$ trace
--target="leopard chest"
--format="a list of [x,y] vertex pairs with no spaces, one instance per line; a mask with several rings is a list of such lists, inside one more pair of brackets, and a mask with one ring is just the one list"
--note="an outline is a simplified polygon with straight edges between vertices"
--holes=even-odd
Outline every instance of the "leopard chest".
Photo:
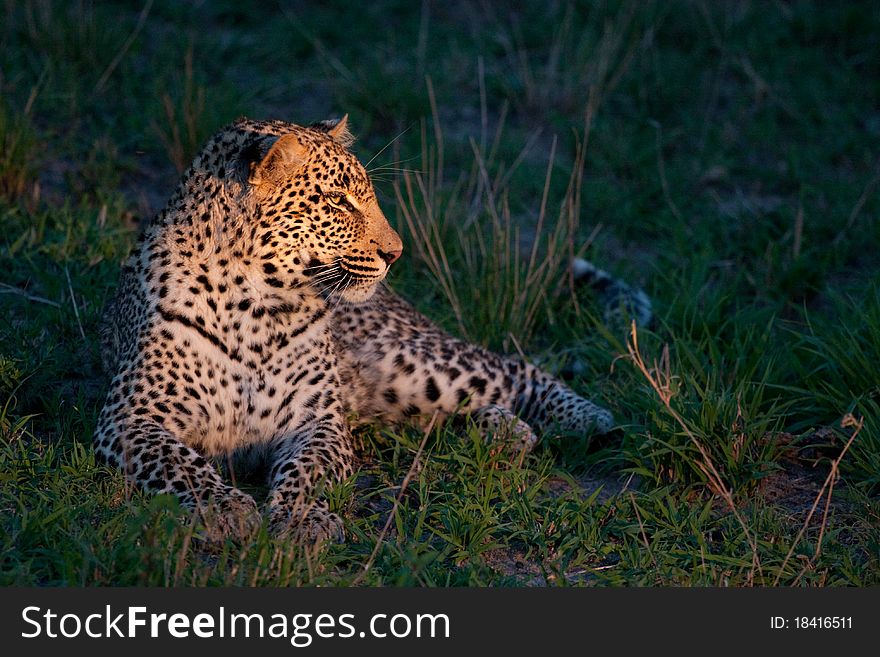
[[171,420],[186,441],[208,454],[228,453],[255,444],[271,442],[283,437],[307,421],[336,397],[338,385],[337,366],[326,322],[320,316],[302,315],[281,321],[244,323],[238,330],[215,333],[166,312],[160,327],[161,336],[169,343],[164,376],[170,383],[165,389],[167,399],[164,405],[172,414]]

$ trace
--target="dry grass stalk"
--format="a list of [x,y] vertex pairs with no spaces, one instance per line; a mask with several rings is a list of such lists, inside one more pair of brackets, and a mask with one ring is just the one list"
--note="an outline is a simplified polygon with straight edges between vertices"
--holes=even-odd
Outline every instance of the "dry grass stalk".
[[652,562],[656,566],[657,564],[650,546],[640,514],[633,493],[630,491],[629,496],[638,521],[643,542],[644,543]]
[[673,378],[670,372],[668,347],[664,347],[660,363],[655,362],[654,367],[649,370],[639,350],[637,328],[634,320],[631,326],[631,334],[627,344],[627,350],[631,360],[658,395],[669,413],[685,433],[701,455],[702,461],[697,464],[708,480],[710,488],[726,502],[742,529],[752,551],[752,568],[749,574],[749,582],[752,583],[755,571],[763,575],[756,542],[745,520],[737,507],[732,495],[714,464],[708,452],[690,428],[685,420],[670,404],[674,393],[672,384]]
[[152,126],[162,142],[171,161],[179,173],[183,173],[199,146],[202,138],[200,127],[204,113],[206,100],[204,87],[196,84],[193,63],[193,49],[191,45],[185,54],[183,87],[179,111],[171,94],[165,92],[161,98],[167,121],[167,132],[154,122]]
[[438,417],[438,413],[436,410],[424,431],[424,435],[411,465],[401,484],[397,495],[383,527],[376,539],[375,545],[362,570],[352,582],[352,586],[358,585],[368,573],[371,568],[395,517],[403,496],[412,480],[421,469],[421,459],[427,440],[431,433]]
[[154,0],[147,0],[144,7],[139,15],[135,26],[122,46],[105,70],[97,82],[94,88],[95,93],[101,92],[111,76],[135,41],[145,24],[153,5]]
[[857,436],[862,431],[864,424],[864,418],[856,418],[851,414],[847,414],[841,421],[841,427],[854,429],[837,458],[832,462],[830,471],[825,480],[800,530],[792,544],[778,572],[774,585],[778,584],[788,562],[807,529],[814,514],[827,488],[828,491],[825,507],[815,552],[796,579],[795,584],[807,569],[811,567],[820,554],[822,541],[830,508],[830,502],[833,491],[834,483],[838,475],[839,465]]

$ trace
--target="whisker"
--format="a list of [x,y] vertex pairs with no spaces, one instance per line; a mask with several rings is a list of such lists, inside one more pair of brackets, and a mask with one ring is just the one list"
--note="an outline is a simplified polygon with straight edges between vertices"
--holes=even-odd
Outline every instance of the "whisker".
[[332,314],[338,306],[339,299],[341,299],[341,293],[345,291],[344,279],[341,277],[332,290],[328,293],[326,298],[330,303],[330,307],[329,312]]
[[316,294],[320,296],[324,296],[328,294],[331,289],[336,286],[340,279],[335,279],[327,281],[318,288],[315,288]]
[[335,259],[329,263],[323,263],[313,266],[307,266],[303,271],[319,271],[327,269],[333,267],[337,266],[341,261],[341,257]]
[[311,282],[313,287],[322,286],[325,284],[334,280],[340,276],[340,272],[329,272],[319,277],[315,277]]
[[386,167],[392,167],[419,159],[422,155],[415,155],[410,157],[395,161],[379,165],[372,169],[368,169],[368,172],[376,171]]
[[339,306],[339,304],[342,298],[341,293],[346,288],[342,288],[339,292],[339,294],[337,294],[337,290],[335,290],[331,293],[330,297],[333,301],[332,306],[331,304],[330,314],[333,314]]
[[309,278],[311,284],[320,283],[329,278],[339,273],[338,270],[327,270]]
[[364,167],[366,169],[368,169],[370,164],[383,152],[396,141],[411,128],[414,122],[412,122],[402,131],[395,137],[390,141],[381,149],[368,161]]
[[380,167],[373,170],[369,172],[371,177],[378,172],[416,173],[424,173],[424,170],[420,169],[413,169],[398,167],[386,166],[388,167]]
[[342,272],[335,272],[329,275],[323,277],[319,280],[314,282],[318,284],[313,287],[319,287],[325,290],[339,280],[343,278]]
[[341,272],[341,268],[335,268],[335,269],[323,271],[311,277],[311,282],[319,282],[335,275]]

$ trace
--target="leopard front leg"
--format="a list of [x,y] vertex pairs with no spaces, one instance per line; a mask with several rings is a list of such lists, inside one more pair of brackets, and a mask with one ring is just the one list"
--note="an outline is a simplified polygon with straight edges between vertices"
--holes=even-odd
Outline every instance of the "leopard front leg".
[[219,541],[227,537],[241,539],[251,536],[262,521],[256,504],[251,496],[224,482],[213,465],[193,448],[186,445],[148,414],[138,414],[137,408],[123,410],[123,406],[107,403],[100,416],[95,436],[96,453],[111,465],[121,468],[129,481],[149,492],[174,494],[184,507],[194,511],[205,525],[208,540]]
[[309,419],[291,431],[274,446],[270,474],[271,491],[269,503],[270,530],[277,535],[289,535],[299,542],[315,543],[327,540],[340,541],[344,539],[343,523],[340,517],[330,511],[323,493],[324,487],[350,477],[353,471],[353,454],[350,430],[339,412],[320,419]]

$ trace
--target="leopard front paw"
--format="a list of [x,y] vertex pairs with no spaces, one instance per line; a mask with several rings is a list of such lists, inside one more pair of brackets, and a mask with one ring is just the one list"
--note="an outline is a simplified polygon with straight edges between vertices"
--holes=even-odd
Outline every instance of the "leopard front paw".
[[262,518],[255,500],[249,495],[233,487],[227,487],[222,491],[201,502],[197,508],[196,513],[200,519],[205,530],[205,538],[210,542],[222,542],[228,538],[239,542],[250,539],[260,527]]
[[300,544],[313,545],[328,542],[343,543],[345,538],[344,524],[341,518],[336,514],[330,511],[325,502],[317,501],[310,504],[304,503],[293,505],[279,505],[270,509],[269,516],[269,525],[270,533],[280,538],[289,538]]

